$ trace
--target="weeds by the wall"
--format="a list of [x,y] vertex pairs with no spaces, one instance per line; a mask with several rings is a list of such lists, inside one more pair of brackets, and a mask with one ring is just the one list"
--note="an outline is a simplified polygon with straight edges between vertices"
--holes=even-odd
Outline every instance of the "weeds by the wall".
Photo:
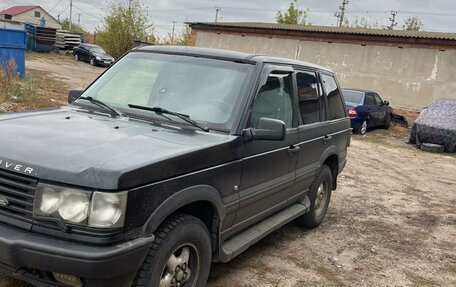
[[22,79],[17,76],[14,62],[11,61],[5,69],[0,68],[0,113],[5,112],[10,112],[22,110],[56,107],[63,105],[65,102],[67,92],[65,87],[49,78],[45,75],[32,70],[28,70],[26,77]]

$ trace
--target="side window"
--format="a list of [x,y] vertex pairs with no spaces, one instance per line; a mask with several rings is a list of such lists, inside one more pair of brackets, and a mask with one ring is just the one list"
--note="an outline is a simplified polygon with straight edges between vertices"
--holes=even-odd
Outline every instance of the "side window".
[[332,120],[346,117],[346,112],[342,98],[341,93],[336,83],[335,79],[331,76],[326,75],[322,74],[321,77],[324,90],[326,94],[329,108],[329,120]]
[[265,84],[261,87],[252,104],[251,121],[251,126],[256,127],[260,118],[269,118],[281,120],[285,122],[287,128],[292,127],[293,111],[293,106],[292,101],[293,97],[292,88],[292,77],[290,73],[285,74],[272,72],[269,76]]
[[366,94],[365,99],[365,105],[376,105],[376,102],[373,94]]
[[309,124],[321,121],[320,120],[320,111],[321,103],[319,94],[318,89],[318,83],[317,78],[315,73],[309,72],[297,72],[296,75],[297,86],[299,105],[300,114],[302,119],[303,124]]
[[376,103],[376,105],[380,106],[383,105],[383,102],[380,97],[376,94],[374,94]]

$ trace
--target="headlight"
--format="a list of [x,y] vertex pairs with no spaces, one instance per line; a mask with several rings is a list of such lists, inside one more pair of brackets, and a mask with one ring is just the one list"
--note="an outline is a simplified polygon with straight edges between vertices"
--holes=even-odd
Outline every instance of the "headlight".
[[96,56],[96,59],[100,61],[101,59],[101,57],[100,56]]
[[124,218],[126,206],[127,192],[119,193],[110,193],[94,192],[92,200],[91,210],[89,220],[89,226],[94,227],[116,227],[123,226],[124,222]]
[[40,183],[37,187],[34,205],[34,214],[40,216],[60,218],[69,223],[100,228],[111,228],[122,227],[124,223],[126,205],[127,201],[127,192],[115,193],[94,192],[91,199],[92,192],[88,191]]

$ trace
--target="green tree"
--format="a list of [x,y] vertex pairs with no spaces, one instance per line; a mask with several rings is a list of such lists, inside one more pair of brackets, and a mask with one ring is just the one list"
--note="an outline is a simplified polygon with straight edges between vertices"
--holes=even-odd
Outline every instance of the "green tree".
[[147,41],[151,36],[146,30],[153,30],[153,25],[149,24],[147,8],[135,1],[131,7],[122,3],[110,3],[109,6],[107,16],[104,17],[102,27],[96,31],[97,34],[95,42],[101,46],[110,54],[115,57],[118,57],[134,47],[134,40]]
[[408,17],[404,22],[403,29],[407,31],[419,31],[423,30],[424,26],[424,25],[419,17]]
[[286,11],[280,11],[282,10],[277,11],[276,18],[277,23],[284,24],[294,24],[307,25],[311,25],[311,23],[307,22],[308,14],[309,10],[307,9],[299,9],[298,6],[297,0],[292,0],[289,7]]
[[68,18],[65,19],[61,21],[62,27],[62,29],[66,30],[70,30],[74,32],[78,32],[86,34],[88,34],[88,31],[87,31],[81,26],[73,22],[71,25],[71,30],[70,27],[70,22]]

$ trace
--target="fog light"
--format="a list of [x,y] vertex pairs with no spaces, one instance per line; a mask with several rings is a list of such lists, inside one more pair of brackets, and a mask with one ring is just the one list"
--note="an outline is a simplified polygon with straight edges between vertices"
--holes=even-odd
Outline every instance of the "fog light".
[[72,275],[63,274],[57,273],[53,273],[55,280],[61,283],[71,286],[78,287],[82,287],[83,285],[83,284],[79,277]]

